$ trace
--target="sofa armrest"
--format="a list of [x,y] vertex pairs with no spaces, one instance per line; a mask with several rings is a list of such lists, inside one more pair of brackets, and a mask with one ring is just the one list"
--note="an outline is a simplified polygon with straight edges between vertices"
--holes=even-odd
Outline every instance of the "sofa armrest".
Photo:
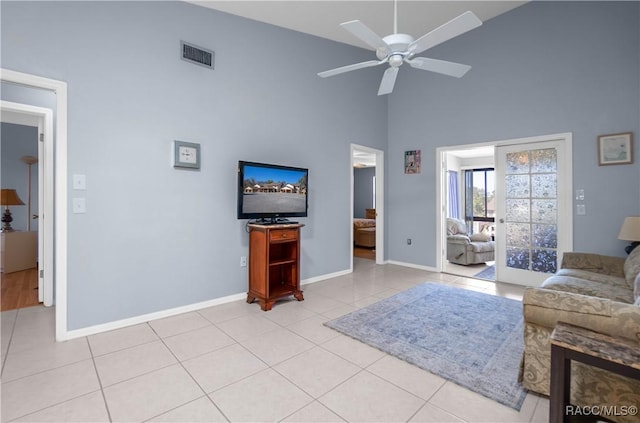
[[569,269],[579,269],[601,274],[615,276],[624,278],[624,272],[623,268],[625,260],[624,258],[589,253],[571,252],[565,252],[563,256],[561,267]]
[[453,244],[469,244],[470,242],[470,238],[466,235],[461,234],[457,234],[455,235],[451,235],[447,236],[447,242]]
[[608,299],[589,296],[562,291],[552,290],[541,288],[526,288],[523,298],[523,313],[525,321],[543,327],[552,329],[560,321],[593,330],[608,335],[630,339],[636,341],[640,340],[640,306],[614,301]]

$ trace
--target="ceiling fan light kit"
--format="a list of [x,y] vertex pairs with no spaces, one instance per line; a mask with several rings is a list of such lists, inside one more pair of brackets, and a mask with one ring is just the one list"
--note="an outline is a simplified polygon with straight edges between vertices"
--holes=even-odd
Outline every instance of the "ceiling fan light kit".
[[378,59],[345,66],[318,73],[319,76],[324,78],[360,69],[388,63],[390,67],[385,71],[377,95],[384,95],[392,93],[399,68],[404,62],[414,68],[442,74],[459,78],[471,69],[471,66],[447,61],[422,57],[415,57],[415,55],[480,26],[482,22],[476,15],[468,11],[433,30],[416,40],[412,36],[407,34],[397,33],[397,5],[394,1],[394,34],[382,38],[358,19],[340,24],[345,29],[374,49]]

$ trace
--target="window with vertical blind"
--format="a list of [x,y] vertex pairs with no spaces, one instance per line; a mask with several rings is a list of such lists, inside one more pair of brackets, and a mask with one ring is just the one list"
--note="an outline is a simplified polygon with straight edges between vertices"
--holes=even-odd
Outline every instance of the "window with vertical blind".
[[495,220],[495,172],[493,168],[482,168],[478,169],[465,170],[465,220],[474,233],[480,232],[494,226],[492,225]]
[[460,213],[458,181],[458,172],[449,170],[448,173],[448,208],[447,206],[448,214],[447,212],[448,217],[460,219]]

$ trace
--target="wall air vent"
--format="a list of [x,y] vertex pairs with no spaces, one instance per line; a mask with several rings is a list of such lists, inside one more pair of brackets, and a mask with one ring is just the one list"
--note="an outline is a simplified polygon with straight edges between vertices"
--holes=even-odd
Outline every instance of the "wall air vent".
[[181,58],[186,61],[206,67],[210,69],[214,69],[214,64],[215,52],[181,41]]

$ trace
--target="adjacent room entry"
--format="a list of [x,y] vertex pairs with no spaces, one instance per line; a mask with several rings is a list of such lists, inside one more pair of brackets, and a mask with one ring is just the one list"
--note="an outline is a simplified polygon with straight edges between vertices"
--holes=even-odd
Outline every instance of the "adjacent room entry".
[[[495,210],[492,235],[495,239],[495,281],[538,287],[547,277],[558,269],[565,251],[571,251],[573,246],[572,181],[572,133],[565,133],[536,137],[498,141],[480,144],[438,148],[438,156],[440,165],[439,180],[438,210],[443,210],[438,220],[438,238],[440,254],[437,261],[437,269],[446,272],[449,267],[446,254],[447,242],[446,217],[451,216],[450,194],[447,189],[448,153],[478,152],[485,148],[494,148],[493,160],[495,171],[495,191],[491,208]],[[461,206],[456,206],[461,210],[465,209]],[[460,201],[465,202],[461,195]]]
[[[2,261],[3,279],[3,294],[12,293],[3,299],[3,309],[13,309],[42,303],[46,306],[53,306],[53,280],[52,276],[53,260],[53,228],[51,219],[43,220],[41,216],[52,216],[52,201],[53,183],[52,160],[53,113],[51,109],[10,102],[2,100],[1,105],[3,123],[15,125],[25,128],[33,128],[33,143],[35,143],[38,157],[30,155],[19,157],[20,162],[28,167],[27,175],[23,180],[27,187],[19,186],[24,197],[24,203],[27,214],[26,220],[17,230],[3,234],[3,256]],[[36,297],[32,299],[29,290],[37,287]],[[32,178],[32,167],[37,164],[37,176]],[[38,204],[33,209],[32,202]]]
[[376,264],[382,264],[384,259],[384,208],[384,151],[364,146],[351,144],[351,211],[352,223],[350,228],[351,236],[351,268],[353,268],[353,256],[375,260]]

